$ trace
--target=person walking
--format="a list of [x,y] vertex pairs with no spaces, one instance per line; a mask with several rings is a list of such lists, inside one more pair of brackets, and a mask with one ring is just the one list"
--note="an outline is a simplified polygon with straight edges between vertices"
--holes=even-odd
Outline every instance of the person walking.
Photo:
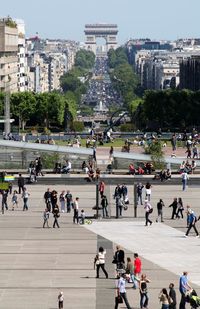
[[101,198],[103,197],[105,188],[105,183],[102,181],[100,181],[99,185],[99,189],[98,187]]
[[73,204],[74,212],[73,218],[73,222],[74,224],[76,220],[77,224],[79,223],[79,197],[76,197],[76,198]]
[[177,305],[176,296],[176,292],[174,288],[174,284],[172,283],[170,283],[169,288],[169,297],[170,297],[172,301],[169,306],[169,309],[176,309],[176,303]]
[[138,253],[134,253],[134,288],[136,289],[138,287],[138,283],[141,272],[142,267],[142,263],[140,257],[139,259]]
[[140,299],[140,307],[141,309],[146,308],[148,308],[149,297],[148,296],[148,290],[147,283],[150,283],[150,281],[146,276],[146,274],[142,274],[140,279],[139,282]]
[[58,223],[58,219],[60,216],[59,212],[59,208],[57,204],[54,206],[53,212],[54,220],[53,227],[54,229],[56,225],[58,228],[60,228],[59,224]]
[[18,207],[18,199],[17,192],[15,189],[12,196],[12,210],[13,212],[16,204],[16,207]]
[[192,228],[193,228],[196,234],[196,237],[199,238],[199,234],[195,224],[196,224],[197,220],[197,218],[194,212],[195,211],[190,211],[189,216],[188,214],[188,219],[189,225],[185,235],[186,238],[188,236],[191,229]]
[[70,191],[71,190],[67,190],[67,192],[65,196],[67,209],[67,213],[70,213],[71,212],[72,204],[73,200],[72,195]]
[[2,193],[2,205],[3,209],[5,207],[6,210],[8,210],[8,205],[7,201],[8,197],[8,190],[3,190]]
[[55,190],[54,189],[51,193],[51,200],[52,210],[52,214],[54,212],[54,208],[57,204],[57,199],[58,201],[57,195],[57,191]]
[[50,213],[51,211],[51,193],[50,188],[47,188],[47,190],[44,194],[44,198],[46,206],[46,207],[49,211]]
[[106,196],[104,195],[103,194],[101,202],[102,210],[103,218],[108,217],[109,217],[107,208],[108,206],[108,201]]
[[151,226],[152,225],[152,221],[149,219],[149,215],[152,213],[153,209],[149,201],[148,201],[146,198],[144,207],[145,211],[145,221],[146,219],[145,223],[145,227],[146,225],[147,227],[149,222]]
[[148,182],[147,182],[145,187],[146,193],[146,198],[149,202],[151,198],[151,191],[152,185]]
[[179,283],[179,290],[181,294],[181,301],[180,299],[179,309],[185,309],[186,301],[186,293],[187,291],[192,289],[188,282],[188,277],[187,279],[188,272],[184,271],[183,273],[184,274],[180,276]]
[[64,301],[64,296],[62,290],[60,293],[59,291],[58,298],[58,309],[63,309]]
[[163,207],[165,206],[163,201],[161,198],[157,204],[157,209],[158,215],[156,221],[157,223],[159,218],[160,216],[161,218],[161,222],[164,222],[163,217]]
[[176,215],[176,219],[177,217],[179,219],[181,215],[182,220],[183,218],[183,212],[184,208],[183,205],[182,198],[179,197],[178,200],[177,208],[178,208]]
[[171,207],[172,207],[172,211],[171,220],[176,219],[173,217],[176,217],[177,210],[178,204],[177,198],[174,198],[173,202],[171,202],[173,203],[168,206]]
[[19,190],[18,188],[18,193],[21,194],[21,191],[25,190],[24,189],[24,185],[25,183],[24,178],[23,178],[21,173],[20,172],[18,179],[18,186]]
[[113,263],[116,264],[117,271],[119,269],[124,269],[125,265],[124,267],[125,263],[125,256],[124,249],[123,251],[119,245],[118,246],[117,244],[116,249],[113,259]]
[[160,293],[159,295],[159,299],[162,304],[162,305],[161,309],[169,309],[170,299],[170,297],[169,296],[166,288],[163,288]]
[[126,285],[127,277],[126,273],[122,273],[121,275],[120,273],[120,278],[118,279],[117,286],[117,295],[115,303],[115,309],[116,309],[118,308],[119,300],[120,295],[122,299],[123,299],[126,306],[126,308],[131,309],[131,307],[128,301],[126,291]]
[[25,187],[24,188],[22,194],[23,201],[24,203],[23,207],[23,211],[28,210],[28,199],[30,195]]
[[189,177],[187,173],[187,172],[184,171],[181,176],[182,180],[182,190],[185,191],[187,184],[187,180],[188,182]]
[[138,183],[137,186],[137,201],[138,205],[140,200],[140,204],[143,205],[142,196],[144,185],[142,183]]
[[99,273],[100,267],[104,273],[106,277],[107,278],[108,278],[108,274],[106,270],[105,269],[105,261],[106,249],[105,251],[103,247],[99,247],[99,251],[97,255],[98,257],[97,261],[99,261],[96,264],[96,278],[99,278]]
[[46,224],[49,229],[48,219],[49,221],[49,214],[50,214],[48,209],[47,207],[44,211],[43,216],[44,222],[43,223],[43,227],[44,229]]
[[62,191],[59,197],[60,204],[61,208],[61,212],[63,212],[64,214],[65,210],[65,191]]

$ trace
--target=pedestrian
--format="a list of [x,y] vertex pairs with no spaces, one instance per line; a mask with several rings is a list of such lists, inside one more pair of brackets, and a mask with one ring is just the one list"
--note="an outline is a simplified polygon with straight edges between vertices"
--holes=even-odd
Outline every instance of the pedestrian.
[[59,197],[60,204],[61,208],[61,212],[63,212],[64,214],[65,210],[65,191],[62,191]]
[[169,305],[171,301],[166,288],[163,288],[160,293],[159,295],[159,299],[162,304],[162,305],[161,309],[169,309]]
[[44,211],[43,216],[44,222],[43,223],[43,227],[44,229],[46,224],[49,229],[48,219],[49,221],[49,214],[50,214],[48,209],[47,207]]
[[113,259],[113,264],[117,264],[116,265],[117,270],[120,270],[125,268],[125,254],[123,249],[120,249],[122,248],[118,245],[117,244],[116,249]]
[[115,309],[119,308],[118,307],[120,297],[119,299],[120,295],[121,297],[124,301],[126,306],[126,308],[131,309],[131,307],[128,301],[126,291],[126,285],[127,277],[126,273],[122,273],[119,278],[117,284],[117,297],[115,299]]
[[177,198],[174,198],[173,202],[171,202],[173,203],[168,206],[171,207],[172,207],[172,211],[171,220],[176,219],[174,217],[176,216],[177,212],[178,203]]
[[146,219],[145,223],[145,227],[146,225],[147,227],[149,222],[151,226],[152,225],[152,221],[149,219],[149,215],[153,212],[153,209],[149,201],[146,199],[145,202],[144,206],[145,212],[145,221]]
[[103,194],[101,202],[102,210],[103,218],[108,217],[109,217],[107,208],[108,206],[108,201],[106,196],[104,195]]
[[53,209],[53,213],[54,219],[53,227],[54,229],[56,225],[58,228],[60,228],[60,227],[58,223],[58,219],[60,216],[59,212],[59,208],[57,204],[56,204]]
[[179,220],[180,216],[181,216],[183,220],[183,212],[184,208],[183,205],[182,198],[179,197],[178,200],[177,208],[178,208],[176,215],[176,219],[177,217]]
[[79,223],[79,197],[76,197],[76,198],[73,204],[74,212],[73,218],[73,222],[74,224],[76,220],[77,224]]
[[16,207],[18,207],[18,199],[17,192],[15,189],[12,196],[12,210],[13,212],[16,204]]
[[161,222],[164,222],[163,217],[163,207],[165,206],[163,201],[161,198],[157,204],[157,209],[158,215],[156,221],[157,223],[159,218],[160,216],[161,218]]
[[8,206],[7,202],[8,196],[8,190],[3,190],[2,193],[2,206],[4,209],[4,206],[6,210],[8,210]]
[[116,214],[117,214],[116,217],[117,219],[120,215],[121,218],[122,214],[122,209],[123,209],[125,205],[124,201],[122,197],[121,198],[117,197],[116,200],[116,211],[117,209]]
[[137,202],[139,205],[139,201],[140,199],[140,204],[143,205],[142,196],[144,185],[142,183],[138,183],[137,186]]
[[176,297],[176,292],[174,288],[174,284],[172,283],[170,283],[169,288],[169,295],[172,301],[170,305],[169,304],[169,309],[176,309],[176,302],[177,304]]
[[85,222],[85,217],[86,217],[84,209],[81,210],[80,220],[80,224],[83,224],[84,226]]
[[129,283],[132,282],[134,283],[134,267],[133,262],[130,257],[127,257],[126,272],[126,274],[130,276]]
[[128,198],[128,189],[126,185],[124,184],[122,184],[121,189],[122,196],[124,201],[126,201]]
[[51,211],[51,193],[50,188],[47,188],[47,190],[44,194],[44,198],[46,206],[50,213]]
[[71,212],[72,204],[73,200],[72,195],[70,191],[71,190],[67,190],[67,192],[65,196],[67,209],[67,213],[70,213]]
[[104,194],[105,187],[105,183],[102,181],[100,181],[99,186],[99,192],[101,197],[101,199]]
[[140,299],[140,307],[141,309],[144,308],[148,308],[149,297],[148,296],[148,290],[147,283],[150,283],[150,281],[146,276],[146,274],[142,274],[140,279],[139,282]]
[[196,237],[199,238],[199,234],[197,230],[196,225],[195,225],[197,221],[197,218],[194,212],[195,211],[190,211],[188,221],[189,219],[189,225],[185,235],[185,237],[187,237],[191,229],[192,228],[193,228],[196,234]]
[[61,291],[58,296],[58,307],[59,309],[63,309],[64,300],[64,296],[62,291]]
[[57,191],[55,190],[54,189],[51,193],[51,200],[52,210],[52,214],[54,212],[54,208],[57,204],[57,199],[58,201],[57,195]]
[[138,287],[138,283],[141,272],[142,267],[142,263],[140,257],[139,259],[138,253],[134,253],[134,288],[137,288]]
[[185,191],[187,184],[187,180],[188,182],[189,177],[187,173],[187,172],[184,171],[181,176],[182,180],[182,190]]
[[149,202],[151,198],[151,189],[152,187],[150,183],[148,182],[147,182],[145,187],[146,191],[146,200],[147,198]]
[[24,188],[22,194],[23,201],[24,203],[23,207],[23,211],[28,210],[28,199],[30,195],[25,187]]
[[100,267],[104,273],[106,277],[106,279],[108,278],[108,274],[106,270],[105,269],[105,261],[106,249],[105,251],[103,247],[99,247],[99,251],[97,255],[98,256],[98,260],[97,260],[98,262],[96,264],[96,278],[99,278],[99,273]]
[[21,189],[23,192],[24,188],[24,185],[25,181],[24,183],[24,178],[23,178],[21,173],[20,172],[18,179],[18,189],[19,187],[18,193],[21,194]]
[[192,289],[188,282],[188,277],[187,279],[188,272],[184,271],[182,276],[180,276],[179,283],[179,290],[181,294],[181,298],[180,302],[179,309],[185,309],[186,301],[186,295],[187,291],[188,291]]
[[109,159],[113,158],[114,149],[113,146],[111,146],[109,152]]

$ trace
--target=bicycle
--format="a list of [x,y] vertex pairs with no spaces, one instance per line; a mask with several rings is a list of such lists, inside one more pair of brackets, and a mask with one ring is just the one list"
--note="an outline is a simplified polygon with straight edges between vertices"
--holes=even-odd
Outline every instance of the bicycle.
[[80,226],[81,225],[88,224],[86,225],[91,225],[92,224],[92,220],[87,218],[84,219],[84,223],[83,220],[80,216],[79,221]]

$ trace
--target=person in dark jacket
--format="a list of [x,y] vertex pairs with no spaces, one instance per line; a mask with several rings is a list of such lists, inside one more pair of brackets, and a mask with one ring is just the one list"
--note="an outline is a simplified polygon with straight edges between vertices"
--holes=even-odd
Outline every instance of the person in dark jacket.
[[18,179],[18,186],[19,188],[18,193],[21,194],[21,189],[23,192],[24,188],[24,183],[25,185],[24,179],[21,174],[20,172]]
[[116,268],[119,269],[124,269],[125,265],[125,256],[124,249],[123,251],[119,245],[116,246],[116,251],[114,256],[114,260],[116,264]]
[[176,217],[177,210],[178,204],[177,198],[174,198],[173,203],[168,206],[171,207],[172,207],[173,211],[172,209],[172,214],[171,218],[172,220],[176,218],[173,217]]
[[58,228],[60,227],[58,223],[58,219],[60,215],[59,212],[59,208],[57,204],[56,204],[53,209],[53,213],[54,219],[53,227],[54,229],[56,224]]
[[176,302],[177,304],[176,299],[176,292],[174,288],[174,284],[172,283],[170,283],[169,288],[169,296],[172,300],[172,302],[169,306],[169,309],[176,309]]

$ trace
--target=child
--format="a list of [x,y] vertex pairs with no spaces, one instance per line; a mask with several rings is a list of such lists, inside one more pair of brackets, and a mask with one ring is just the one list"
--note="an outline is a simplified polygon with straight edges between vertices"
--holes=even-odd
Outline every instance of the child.
[[14,206],[16,205],[18,208],[18,199],[17,192],[18,191],[14,190],[12,198],[12,211],[14,211]]
[[83,208],[81,211],[81,217],[80,215],[81,222],[80,220],[81,224],[83,224],[85,223],[85,213]]
[[48,222],[49,216],[49,212],[47,208],[44,210],[43,217],[44,221],[43,226],[44,229],[45,227],[46,223],[48,228],[49,228]]

